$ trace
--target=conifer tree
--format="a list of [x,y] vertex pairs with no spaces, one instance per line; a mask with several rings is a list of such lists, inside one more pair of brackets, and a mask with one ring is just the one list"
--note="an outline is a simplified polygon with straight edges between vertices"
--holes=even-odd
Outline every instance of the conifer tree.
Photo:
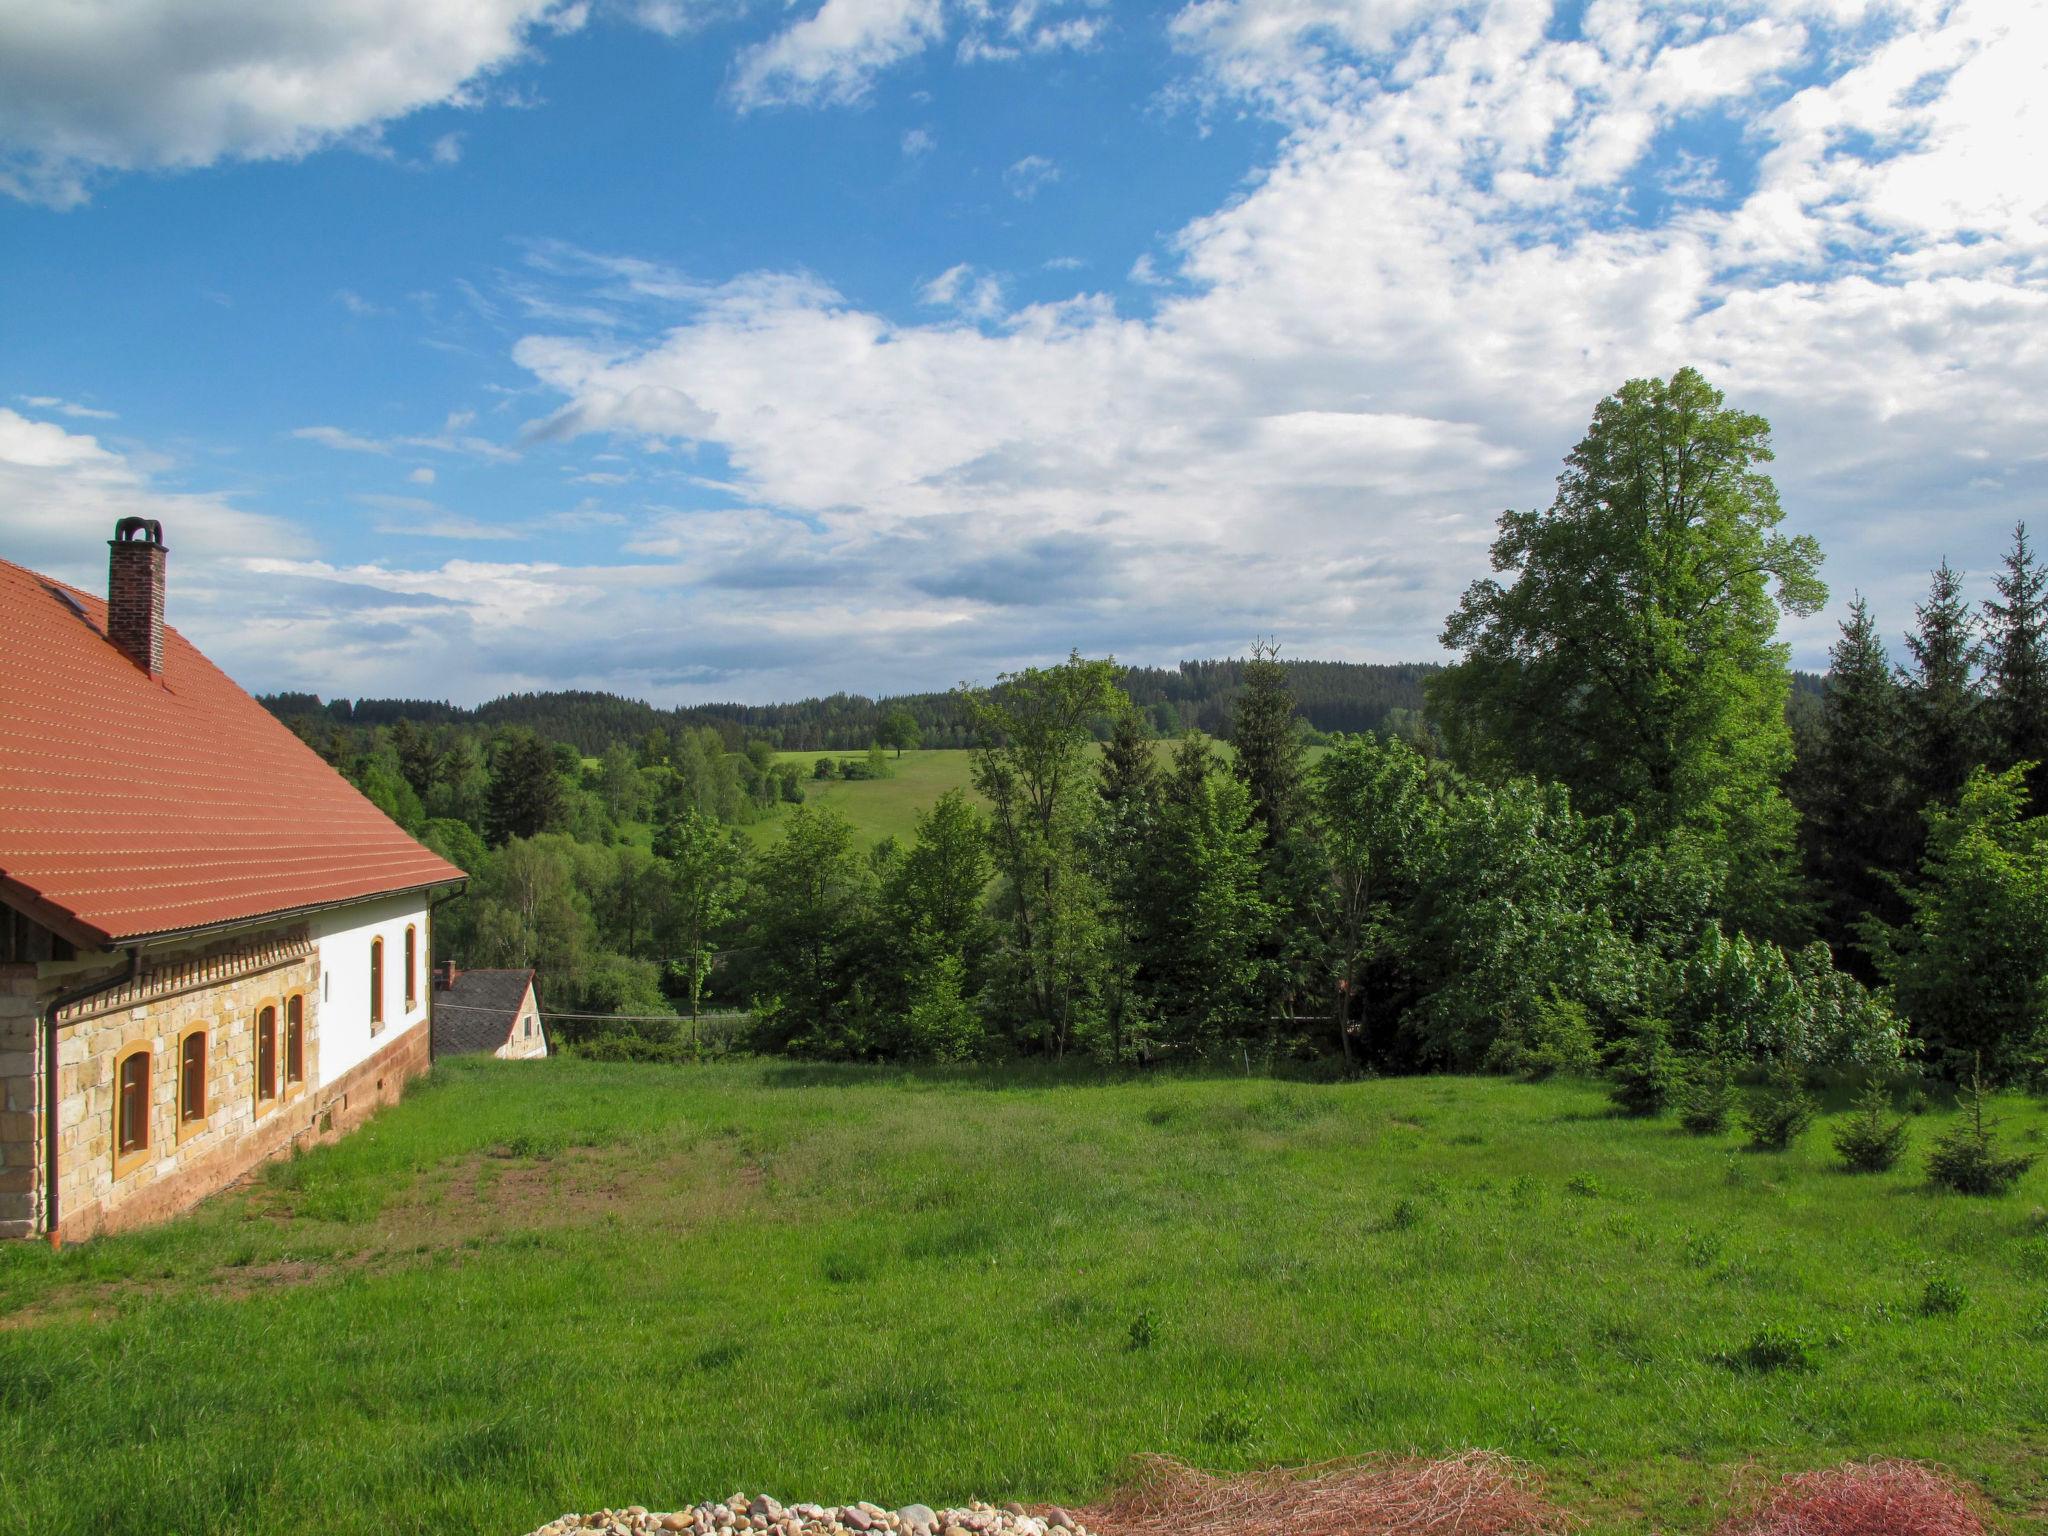
[[2013,545],[1995,582],[1998,600],[1986,603],[1986,681],[1989,698],[1991,754],[2000,768],[2027,761],[2036,765],[2029,775],[2029,790],[2038,805],[2048,784],[2048,573],[2035,560],[2023,522],[2015,527]]
[[1877,913],[1890,923],[1904,916],[1894,888],[1885,877],[1906,871],[1915,829],[1905,807],[1906,788],[1897,753],[1902,721],[1900,691],[1867,603],[1859,594],[1831,651],[1815,765],[1809,836],[1825,905],[1827,938],[1839,952],[1865,914]]
[[1294,821],[1300,789],[1303,752],[1295,721],[1295,701],[1286,668],[1278,661],[1278,643],[1262,640],[1254,644],[1252,656],[1244,668],[1245,690],[1236,707],[1232,726],[1233,772],[1251,793],[1254,814],[1268,848],[1281,839]]
[[1904,672],[1901,703],[1906,749],[1909,806],[1916,811],[1932,801],[1951,802],[1982,757],[1982,709],[1975,675],[1981,654],[1975,615],[1962,595],[1959,576],[1945,559],[1933,574],[1927,601],[1916,608],[1916,629],[1905,638],[1912,664]]

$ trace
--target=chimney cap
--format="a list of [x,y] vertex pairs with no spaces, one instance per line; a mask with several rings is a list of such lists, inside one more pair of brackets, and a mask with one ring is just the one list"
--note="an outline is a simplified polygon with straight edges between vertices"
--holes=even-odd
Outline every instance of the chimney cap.
[[111,544],[138,542],[163,546],[162,526],[159,520],[133,516],[127,516],[118,520]]

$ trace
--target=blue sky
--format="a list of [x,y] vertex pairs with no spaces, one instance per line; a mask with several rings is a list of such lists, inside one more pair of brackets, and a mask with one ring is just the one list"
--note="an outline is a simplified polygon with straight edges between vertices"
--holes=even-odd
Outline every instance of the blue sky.
[[96,587],[114,516],[160,515],[172,546],[172,617],[249,687],[479,699],[514,688],[601,687],[667,701],[938,687],[1080,648],[1149,663],[1238,652],[1263,633],[1305,657],[1427,658],[1504,505],[1539,505],[1600,394],[1689,361],[1775,424],[1789,526],[1821,537],[1838,602],[1789,636],[1814,665],[1853,589],[1897,632],[1936,559],[1985,573],[2015,517],[2048,518],[2047,162],[2048,7],[1925,0],[1750,0],[1702,14],[1629,0],[1428,5],[1418,0],[1205,0],[1145,9],[1077,3],[444,0],[146,1],[72,10],[0,0],[0,554]]

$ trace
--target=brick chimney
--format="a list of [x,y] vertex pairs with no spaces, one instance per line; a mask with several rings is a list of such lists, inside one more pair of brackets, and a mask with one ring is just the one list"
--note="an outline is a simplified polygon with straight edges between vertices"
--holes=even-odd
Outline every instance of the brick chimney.
[[165,547],[159,521],[132,516],[119,519],[114,539],[110,540],[110,566],[107,617],[107,639],[151,678],[162,676],[164,655]]
[[460,973],[455,963],[451,959],[439,963],[435,968],[435,977],[434,984],[437,990],[451,990]]

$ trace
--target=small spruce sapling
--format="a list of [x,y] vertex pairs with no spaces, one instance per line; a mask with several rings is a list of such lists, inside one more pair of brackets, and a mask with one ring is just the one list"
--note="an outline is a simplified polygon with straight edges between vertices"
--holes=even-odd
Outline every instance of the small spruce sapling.
[[1744,1124],[1749,1133],[1751,1148],[1762,1151],[1782,1151],[1790,1147],[1808,1128],[1815,1114],[1815,1103],[1805,1090],[1802,1071],[1797,1063],[1785,1057],[1775,1066],[1766,1082],[1752,1098],[1744,1113]]
[[1733,1074],[1727,1062],[1719,1057],[1709,1057],[1696,1062],[1687,1073],[1677,1102],[1680,1124],[1687,1133],[1701,1136],[1718,1135],[1725,1130],[1736,1103]]
[[1965,1117],[1955,1128],[1937,1139],[1927,1161],[1930,1181],[1935,1185],[1965,1195],[1999,1195],[2008,1191],[2036,1162],[2034,1155],[2001,1156],[1995,1133],[1996,1122],[1985,1118],[1985,1095],[1980,1081],[1975,1075],[1959,1099]]
[[1623,1112],[1635,1116],[1654,1116],[1665,1110],[1680,1085],[1682,1071],[1681,1061],[1671,1046],[1669,1024],[1661,1018],[1647,1017],[1638,1020],[1624,1037],[1611,1048],[1609,1056],[1610,1098]]
[[1889,1172],[1900,1159],[1908,1140],[1907,1121],[1893,1113],[1890,1093],[1881,1083],[1873,1081],[1859,1097],[1850,1117],[1835,1128],[1832,1142],[1848,1171],[1864,1173]]

